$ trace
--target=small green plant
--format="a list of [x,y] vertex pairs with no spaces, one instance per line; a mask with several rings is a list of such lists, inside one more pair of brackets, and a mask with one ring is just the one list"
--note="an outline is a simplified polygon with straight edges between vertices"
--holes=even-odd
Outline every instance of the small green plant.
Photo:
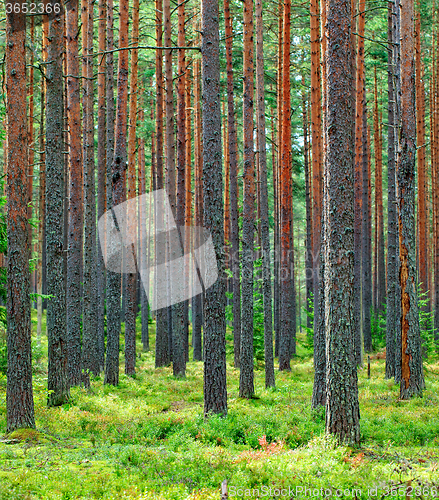
[[255,276],[253,292],[253,303],[254,313],[253,330],[254,334],[253,338],[254,358],[259,362],[263,362],[265,353],[264,348],[264,310],[262,290],[263,286],[262,271],[262,258],[258,258],[254,263],[255,269]]
[[304,347],[313,350],[314,329],[313,331],[314,313],[314,302],[313,295],[311,292],[311,296],[308,300],[308,309],[306,306],[302,306],[303,309],[306,315],[310,320],[311,324],[311,327],[306,327],[308,326],[302,324],[301,326],[304,330],[306,332],[306,336],[303,342]]
[[[262,290],[262,259],[260,258],[254,261],[254,270],[253,305],[253,337],[254,359],[258,362],[263,362],[265,354],[264,347],[264,310]],[[231,326],[231,330],[226,331],[226,351],[228,355],[233,353],[233,305],[231,303],[226,306],[226,320]],[[233,300],[233,292],[226,292],[226,297]]]
[[[0,327],[0,373],[2,374],[6,374],[7,366],[7,352],[6,333],[6,329],[2,327]],[[2,311],[5,307],[1,307]]]
[[383,305],[383,310],[379,312],[374,312],[372,308],[371,313],[371,326],[372,346],[374,351],[378,351],[384,349],[386,345],[386,304]]
[[422,293],[421,283],[418,286],[418,294],[419,316],[421,340],[421,350],[423,358],[427,359],[435,353],[435,335],[436,329],[434,326],[434,316],[432,311],[427,311],[427,305],[429,301],[428,296],[428,291]]

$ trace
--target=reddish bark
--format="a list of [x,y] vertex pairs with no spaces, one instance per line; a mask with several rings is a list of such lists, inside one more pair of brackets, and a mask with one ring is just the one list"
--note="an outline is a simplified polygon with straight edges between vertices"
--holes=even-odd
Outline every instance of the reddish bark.
[[[194,63],[194,182],[195,186],[194,213],[194,225],[199,227],[203,225],[203,185],[202,181],[203,171],[203,156],[201,136],[201,100],[200,83],[201,67],[200,62],[197,58]],[[203,357],[202,334],[201,330],[202,324],[202,294],[195,296],[192,303],[193,311],[193,340],[194,360],[202,361]],[[198,242],[194,241],[194,246],[198,246]]]
[[425,386],[423,374],[417,290],[417,278],[415,244],[415,227],[413,214],[415,197],[414,191],[416,143],[415,87],[413,26],[414,10],[413,0],[401,0],[401,72],[400,76],[401,86],[401,109],[400,154],[397,171],[398,214],[400,262],[401,312],[401,335],[402,349],[400,399],[407,399],[414,395],[420,394]]
[[[157,49],[155,59],[156,81],[157,96],[156,103],[156,166],[155,170],[156,178],[156,190],[164,189],[163,154],[163,128],[164,106],[164,90],[163,67],[163,51]],[[157,319],[156,326],[155,368],[168,365],[170,361],[170,353],[168,335],[167,310],[159,309],[156,314]],[[156,42],[157,46],[163,46],[163,0],[156,0],[155,4],[156,28]]]
[[291,10],[291,0],[286,0],[284,4],[283,23],[282,84],[282,133],[280,171],[280,198],[281,208],[280,212],[281,230],[281,265],[280,269],[281,289],[281,326],[279,340],[279,370],[290,370],[290,360],[292,336],[296,334],[293,330],[294,321],[291,301],[294,276],[291,265],[291,261],[293,249],[292,234],[292,183],[291,152],[291,115],[290,62]]
[[[99,56],[98,63],[98,146],[97,159],[98,163],[97,184],[98,184],[97,197],[98,220],[104,213],[106,209],[106,200],[107,196],[106,189],[107,160],[106,155],[106,61],[103,56]],[[98,343],[98,363],[100,372],[104,370],[105,358],[105,312],[106,278],[105,267],[100,244],[98,244],[97,279],[98,311],[97,325]],[[99,0],[98,6],[99,12],[98,37],[98,52],[104,52],[106,47],[106,17],[107,13],[106,4],[106,0]]]
[[234,85],[232,52],[233,36],[232,21],[230,10],[229,0],[224,0],[224,11],[226,46],[227,72],[227,106],[228,110],[227,121],[228,145],[230,176],[230,221],[231,243],[231,260],[232,280],[233,302],[233,321],[234,343],[234,365],[237,369],[240,364],[241,309],[241,291],[240,282],[239,249],[240,243],[239,239],[238,208],[238,173],[237,138],[234,103]]
[[[112,168],[112,206],[116,206],[125,200],[125,186],[127,162],[127,144],[126,137],[127,115],[128,79],[128,50],[120,50],[118,62],[117,92],[115,134],[115,147]],[[105,384],[118,385],[119,377],[119,347],[121,326],[120,321],[121,309],[120,305],[121,275],[117,273],[109,273],[110,278],[107,290],[107,347]],[[128,47],[128,24],[129,20],[128,5],[128,0],[121,0],[119,6],[120,13],[119,22],[119,50]]]
[[29,197],[28,165],[28,134],[22,132],[27,128],[26,105],[26,54],[25,50],[26,28],[26,16],[22,14],[6,14],[6,51],[7,133],[9,144],[7,155],[7,238],[8,242],[7,333],[7,384],[6,393],[7,433],[19,428],[35,428],[34,407],[32,385],[31,338],[30,285],[29,258],[30,249],[27,206]]
[[81,133],[80,84],[79,75],[78,32],[78,0],[69,0],[66,10],[66,54],[67,74],[72,76],[67,78],[67,118],[68,124],[69,202],[68,237],[69,251],[67,255],[67,324],[69,381],[72,386],[78,385],[80,381],[81,360],[81,290],[83,227],[83,179]]
[[253,266],[255,211],[255,169],[253,131],[254,126],[253,115],[254,83],[253,0],[244,0],[244,34],[243,67],[244,71],[243,106],[244,152],[243,185],[244,185],[243,202],[242,245],[242,287],[241,320],[240,369],[240,384],[239,393],[240,397],[251,398],[254,393],[253,337]]
[[[184,227],[185,209],[185,190],[186,130],[185,88],[186,74],[186,69],[185,50],[179,48],[178,53],[177,75],[178,73],[177,86],[177,193],[176,205],[175,209],[176,223],[179,228]],[[173,320],[173,341],[174,345],[173,354],[173,370],[174,376],[181,378],[185,378],[186,360],[187,357],[185,345],[185,324],[187,321],[185,317],[185,303],[178,303],[173,306],[172,312]],[[182,48],[185,44],[185,2],[178,3],[178,46]],[[182,235],[180,233],[180,239],[182,246],[184,243]]]
[[[129,116],[128,139],[128,168],[127,172],[128,182],[127,199],[132,199],[136,197],[136,179],[137,175],[136,168],[136,136],[137,114],[138,72],[138,50],[131,50],[131,67],[129,96]],[[126,287],[125,291],[127,299],[125,315],[125,374],[131,376],[135,374],[136,354],[136,315],[137,293],[137,274],[131,273],[127,276]],[[138,45],[139,39],[139,0],[134,0],[132,10],[132,19],[131,42],[134,46]],[[128,227],[136,228],[136,213],[135,206],[131,205],[127,214]]]

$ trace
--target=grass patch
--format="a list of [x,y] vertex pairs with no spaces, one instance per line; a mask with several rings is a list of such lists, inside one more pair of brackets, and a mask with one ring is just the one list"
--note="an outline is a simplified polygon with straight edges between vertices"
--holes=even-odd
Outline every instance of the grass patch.
[[[384,361],[372,360],[370,381],[363,369],[359,369],[359,386],[362,440],[359,448],[337,446],[332,439],[324,436],[324,410],[310,411],[313,377],[313,365],[303,337],[299,337],[299,357],[293,361],[291,373],[276,372],[276,389],[265,390],[263,369],[255,371],[256,399],[248,401],[238,397],[239,372],[233,368],[231,357],[227,363],[229,412],[226,418],[213,417],[206,422],[203,418],[203,371],[201,362],[188,362],[186,380],[175,380],[171,366],[155,370],[153,352],[143,352],[138,342],[137,378],[125,377],[122,356],[119,387],[103,386],[103,376],[91,381],[91,391],[72,387],[70,402],[58,408],[47,409],[47,342],[43,337],[43,357],[34,373],[34,389],[37,431],[18,431],[6,437],[6,378],[0,374],[0,434],[6,438],[0,444],[0,499],[96,499],[207,500],[220,498],[220,483],[227,478],[230,498],[292,498],[275,492],[293,491],[296,498],[309,498],[301,489],[344,491],[342,497],[361,498],[403,498],[414,488],[412,496],[432,498],[439,493],[439,363],[435,361],[426,365],[426,390],[423,397],[402,403],[398,401],[399,388],[384,378]],[[154,348],[154,323],[150,326],[152,350]]]

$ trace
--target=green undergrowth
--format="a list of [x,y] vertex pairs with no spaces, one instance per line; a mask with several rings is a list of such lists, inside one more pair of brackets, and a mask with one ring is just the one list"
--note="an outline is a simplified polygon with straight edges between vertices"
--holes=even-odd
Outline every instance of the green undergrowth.
[[[227,418],[213,417],[206,421],[203,417],[203,367],[201,362],[188,362],[186,380],[176,380],[170,367],[154,369],[153,345],[154,327],[153,323],[150,328],[153,352],[142,352],[139,342],[136,378],[125,377],[122,363],[119,387],[103,386],[103,376],[92,379],[91,391],[72,387],[70,402],[58,408],[46,409],[47,388],[46,358],[41,359],[34,373],[34,393],[37,431],[21,430],[6,436],[5,375],[0,376],[0,499],[134,499],[171,500],[220,499],[220,483],[227,478],[230,498],[303,498],[336,496],[346,498],[406,498],[413,487],[412,497],[433,498],[436,489],[439,497],[439,362],[432,360],[425,365],[426,389],[423,396],[404,403],[398,400],[399,388],[384,378],[384,360],[371,361],[371,380],[367,379],[366,370],[359,368],[359,384],[362,442],[357,448],[336,445],[333,439],[324,436],[324,410],[312,411],[310,405],[313,377],[312,359],[305,347],[305,337],[299,336],[298,358],[293,360],[291,373],[276,372],[276,389],[265,389],[262,365],[258,365],[255,375],[256,398],[249,401],[238,398],[239,372],[232,367],[232,357],[227,363],[229,412]],[[47,347],[43,338],[43,353]]]

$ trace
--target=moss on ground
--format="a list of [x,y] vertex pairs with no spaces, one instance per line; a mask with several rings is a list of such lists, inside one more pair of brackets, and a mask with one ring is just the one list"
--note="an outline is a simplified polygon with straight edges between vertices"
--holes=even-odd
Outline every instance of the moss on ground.
[[[220,499],[220,483],[227,478],[230,498],[322,498],[336,495],[343,498],[433,498],[439,494],[439,363],[433,359],[425,367],[427,389],[422,397],[408,402],[398,402],[399,388],[384,378],[384,361],[372,360],[370,381],[364,369],[359,368],[359,383],[362,441],[358,448],[338,446],[333,440],[324,436],[324,411],[310,411],[313,376],[312,359],[304,347],[305,339],[299,336],[299,357],[293,361],[291,373],[276,372],[276,389],[265,390],[263,369],[257,369],[255,376],[257,398],[249,401],[238,398],[239,373],[228,360],[228,383],[229,413],[226,418],[213,417],[207,422],[203,420],[202,363],[189,362],[186,380],[175,380],[171,367],[155,370],[153,352],[142,352],[138,343],[137,374],[135,378],[125,377],[122,362],[119,387],[103,386],[103,376],[92,380],[91,391],[73,387],[70,402],[58,408],[47,409],[46,345],[43,338],[43,358],[34,369],[34,389],[37,431],[20,430],[6,437],[5,376],[0,376],[0,433],[6,442],[0,442],[0,499],[95,499],[203,500]],[[153,350],[154,325],[150,325]]]

